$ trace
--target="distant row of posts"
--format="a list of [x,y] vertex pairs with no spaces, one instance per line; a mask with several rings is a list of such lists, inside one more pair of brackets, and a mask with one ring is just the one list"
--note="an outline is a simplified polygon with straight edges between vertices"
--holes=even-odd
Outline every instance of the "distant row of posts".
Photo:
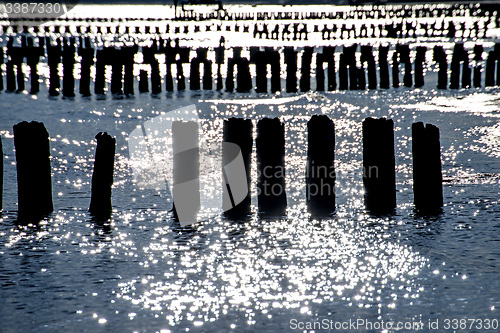
[[[49,135],[42,122],[20,122],[14,126],[14,141],[16,157],[18,188],[18,216],[21,221],[37,221],[53,211]],[[396,207],[396,182],[393,120],[384,118],[366,118],[363,122],[363,182],[365,190],[365,207],[374,214],[392,214]],[[313,115],[307,124],[308,141],[306,175],[306,201],[312,216],[330,216],[336,210],[335,179],[335,124],[327,115]],[[285,215],[287,204],[285,170],[285,125],[277,118],[263,118],[257,122],[256,149],[257,167],[258,211],[262,217],[277,217]],[[435,214],[440,212],[443,205],[441,162],[439,129],[432,125],[419,122],[412,125],[413,180],[415,210],[424,214]],[[193,204],[200,195],[198,177],[199,169],[198,124],[194,122],[174,122],[172,127],[174,159],[173,164],[173,199],[178,207],[186,202],[176,199],[176,186],[191,186],[190,194],[189,205]],[[97,143],[92,181],[91,198],[89,210],[92,216],[101,219],[109,218],[112,210],[111,199],[116,141],[108,133],[99,133],[96,137]],[[246,218],[251,210],[250,189],[251,179],[250,172],[253,141],[253,125],[251,119],[231,118],[224,121],[223,130],[223,141],[234,143],[240,147],[246,172],[248,191],[247,197],[238,204],[224,202],[232,199],[230,194],[223,197],[223,207],[234,207],[225,213],[232,218]],[[228,152],[223,150],[222,162],[232,160]],[[176,172],[176,166],[189,167],[189,171]],[[189,154],[176,154],[175,151],[190,151]],[[198,204],[192,212],[197,214]],[[183,140],[175,140],[181,134]],[[3,161],[1,166],[3,182]]]
[[[225,42],[222,37],[219,47],[214,48],[217,73],[212,73],[212,62],[207,56],[209,49],[201,47],[195,50],[196,56],[190,59],[191,48],[179,46],[179,41],[155,40],[151,46],[141,48],[144,64],[149,65],[151,71],[141,70],[139,76],[139,92],[161,93],[163,88],[159,62],[156,55],[165,55],[166,74],[163,79],[166,92],[187,90],[213,90],[213,77],[216,81],[215,89],[231,92],[248,92],[254,89],[257,93],[276,92],[281,91],[281,77],[282,53],[285,66],[287,92],[308,91],[314,88],[318,91],[380,89],[394,87],[423,87],[424,82],[427,47],[417,46],[412,60],[409,45],[397,44],[392,54],[392,75],[390,75],[389,46],[379,46],[377,60],[372,46],[355,44],[341,47],[326,46],[315,55],[316,62],[312,65],[314,47],[304,47],[300,53],[301,64],[298,63],[299,49],[287,46],[281,51],[268,47],[264,48],[250,47],[250,58],[242,57],[242,47],[232,47],[232,58],[225,59]],[[94,91],[95,95],[104,95],[106,91],[106,66],[111,65],[111,77],[110,92],[114,95],[134,95],[134,58],[140,49],[137,45],[119,48],[111,47],[95,50],[92,46],[89,38],[80,38],[78,48],[75,38],[59,39],[54,42],[48,38],[39,38],[37,47],[32,38],[22,36],[21,46],[13,46],[13,38],[9,39],[6,50],[6,90],[10,92],[26,90],[22,65],[25,60],[30,69],[31,77],[31,94],[39,93],[39,77],[37,66],[42,56],[46,55],[49,68],[49,95],[54,96],[61,94],[66,97],[75,97],[75,80],[74,76],[75,54],[81,55],[81,67],[79,89],[82,96],[91,96],[91,67],[95,65]],[[433,59],[438,65],[438,89],[482,87],[483,57],[484,49],[482,45],[475,45],[471,56],[462,43],[455,43],[450,64],[445,49],[438,45],[433,47]],[[484,87],[500,85],[500,42],[488,53],[485,65]],[[189,83],[187,87],[183,66],[190,62]],[[256,65],[255,87],[250,70],[251,62]],[[314,65],[316,75],[316,88],[310,85]],[[58,68],[61,63],[63,68],[62,92]],[[3,74],[0,69],[0,89],[3,89]],[[222,76],[222,66],[227,66],[225,80]],[[0,64],[4,62],[3,48],[0,53]],[[339,52],[339,61],[337,67],[334,55]],[[268,65],[270,69],[270,87],[268,83]],[[355,60],[359,52],[360,62]],[[401,73],[404,79],[400,83]],[[327,68],[325,77],[325,63]]]

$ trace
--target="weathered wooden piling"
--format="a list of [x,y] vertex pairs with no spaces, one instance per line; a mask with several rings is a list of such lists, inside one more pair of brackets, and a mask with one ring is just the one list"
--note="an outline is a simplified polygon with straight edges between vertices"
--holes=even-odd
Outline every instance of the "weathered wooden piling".
[[228,60],[228,73],[226,79],[226,90],[231,93],[234,89],[234,67],[237,66],[237,75],[236,79],[237,83],[236,90],[238,92],[247,92],[251,90],[252,86],[252,80],[249,68],[249,59],[241,57],[242,47],[233,47],[233,57]]
[[482,45],[475,44],[474,49],[474,56],[473,60],[475,61],[474,71],[473,82],[475,88],[477,88],[481,87],[481,81],[482,81],[481,77],[481,73],[482,67],[481,63],[483,60],[482,56],[484,49]]
[[122,50],[112,47],[114,48],[110,48],[110,52],[111,72],[111,93],[116,96],[117,95],[123,95],[123,87],[122,83],[123,79],[123,54]]
[[63,73],[63,87],[62,92],[64,97],[75,97],[74,89],[75,85],[74,75],[75,53],[76,50],[75,45],[75,41],[74,37],[64,40],[62,53]]
[[366,81],[364,64],[367,63],[368,81],[368,89],[377,89],[376,67],[375,60],[373,53],[372,46],[361,46],[361,59],[360,57],[361,62],[360,75],[358,78],[358,89],[364,90],[366,85]]
[[2,69],[4,62],[4,48],[2,47],[0,47],[0,90],[1,92],[4,88],[3,75],[3,69]]
[[173,170],[173,177],[172,194],[174,205],[174,215],[179,221],[182,226],[195,222],[200,208],[199,159],[198,130],[198,123],[194,122],[188,122],[174,121],[172,125]]
[[203,64],[203,90],[212,90],[212,61],[207,59],[208,48],[198,48],[196,51],[197,56],[192,59],[190,66],[190,90],[200,90],[201,86],[200,81],[200,65]]
[[46,41],[47,61],[49,68],[49,96],[59,96],[60,82],[58,70],[59,64],[61,63],[62,51],[61,40],[57,38],[56,45],[52,45],[50,37],[46,37]]
[[415,75],[415,87],[419,88],[424,86],[424,71],[425,57],[427,49],[425,46],[417,46],[416,50],[415,63],[414,61]]
[[[238,194],[233,192],[232,184],[233,179],[227,179],[240,176],[237,172],[232,172],[233,175],[224,174],[226,185],[224,189],[223,202],[222,204],[226,215],[233,218],[243,218],[250,214],[251,200],[250,186],[251,182],[251,157],[253,142],[253,137],[252,135],[253,127],[251,119],[234,118],[230,118],[224,121],[223,128],[223,142],[235,143],[240,149],[246,174],[246,187],[248,192],[245,198],[241,202],[235,198]],[[227,146],[223,144],[222,159],[222,163],[223,167],[230,165],[235,159],[235,152],[233,146]],[[235,179],[237,187],[242,179]]]
[[95,75],[94,90],[96,95],[105,95],[105,77],[106,65],[108,61],[109,53],[109,48],[105,48],[97,50],[96,55],[95,71]]
[[30,68],[30,77],[31,85],[30,94],[35,94],[39,92],[39,76],[37,67],[39,62],[39,58],[43,55],[43,48],[44,42],[43,44],[44,39],[39,38],[39,46],[37,47],[34,46],[33,38],[29,37],[27,40],[27,50],[26,55],[27,63]]
[[149,92],[148,81],[148,72],[145,70],[140,70],[139,81],[139,92],[142,93]]
[[347,90],[348,88],[348,73],[346,57],[344,53],[341,53],[339,59],[339,90]]
[[310,85],[311,73],[311,66],[312,56],[314,48],[312,47],[304,47],[303,54],[302,52],[301,71],[301,77],[299,83],[301,93],[302,92],[306,92],[310,90],[311,89]]
[[411,62],[409,45],[404,45],[398,44],[395,51],[393,55],[393,87],[395,88],[399,87],[399,64],[402,63],[404,64],[404,68],[403,85],[406,87],[412,87],[412,69]]
[[49,135],[43,123],[33,121],[31,122],[21,122],[13,126],[17,173],[18,189],[18,215],[19,219],[28,221],[40,219],[53,211],[51,176],[50,151]]
[[334,163],[335,153],[335,131],[333,121],[325,115],[313,115],[307,124],[308,132],[307,164],[306,173],[306,201],[310,212],[314,215],[323,215],[335,212],[335,184],[336,176]]
[[286,92],[297,92],[297,51],[295,51],[293,47],[285,47],[284,54],[284,58],[286,66]]
[[151,68],[151,90],[152,94],[156,95],[161,93],[161,80],[158,61],[155,56],[158,52],[158,45],[155,39],[150,47],[142,46],[143,61],[145,64],[149,64]]
[[85,39],[80,39],[80,46],[78,49],[78,53],[81,58],[81,66],[79,87],[79,91],[82,96],[87,97],[91,95],[90,91],[91,73],[91,67],[94,63],[94,56],[95,50],[91,46],[90,38],[86,37]]
[[442,170],[441,172],[440,141],[439,130],[436,126],[429,124],[424,125],[422,122],[412,123],[412,143],[413,165],[413,179],[414,201],[416,210],[421,213],[439,213],[443,205]]
[[366,118],[363,122],[363,180],[365,191],[365,205],[370,212],[379,213],[390,213],[396,208],[395,163],[394,138],[393,119],[379,118]]
[[256,86],[255,90],[259,93],[268,93],[267,76],[267,65],[271,65],[271,91],[274,92],[280,91],[280,57],[279,53],[271,48],[265,48],[264,51],[251,50],[251,61],[255,62],[256,66]]
[[258,200],[258,208],[260,213],[266,216],[282,216],[285,212],[287,204],[285,182],[285,128],[278,118],[263,118],[257,124],[257,132],[256,143],[258,179],[257,178]]
[[359,74],[358,69],[356,63],[356,57],[357,44],[352,45],[343,47],[343,53],[340,57],[339,72],[339,83],[340,81],[339,90],[345,90],[349,88],[350,90],[354,90],[358,89],[358,78]]
[[[489,51],[486,64],[485,77],[485,87],[491,86],[500,85],[500,43],[496,43],[493,50]],[[496,76],[496,84],[495,81],[495,74]]]
[[134,57],[138,50],[138,45],[126,47],[122,47],[123,61],[124,78],[123,83],[123,93],[128,96],[134,95]]
[[224,57],[225,47],[225,40],[223,36],[222,35],[219,42],[219,46],[215,48],[215,54],[217,67],[217,71],[216,90],[218,91],[222,90],[224,86],[223,81],[221,68],[225,61],[225,55]]
[[114,165],[114,161],[116,146],[116,140],[106,132],[99,132],[96,136],[97,143],[95,157],[94,168],[92,178],[91,198],[89,210],[90,214],[100,219],[106,219],[110,217],[112,210],[112,202],[111,198],[112,192]]
[[316,91],[325,91],[325,80],[323,64],[327,62],[327,71],[328,85],[327,87],[328,91],[335,90],[337,86],[336,82],[335,71],[335,62],[334,57],[335,47],[329,47],[323,46],[323,53],[317,54],[316,61],[316,84],[317,82]]
[[433,51],[433,60],[438,63],[438,81],[437,88],[440,89],[446,89],[447,87],[447,80],[448,74],[447,76],[448,66],[447,61],[446,54],[442,46],[435,45]]

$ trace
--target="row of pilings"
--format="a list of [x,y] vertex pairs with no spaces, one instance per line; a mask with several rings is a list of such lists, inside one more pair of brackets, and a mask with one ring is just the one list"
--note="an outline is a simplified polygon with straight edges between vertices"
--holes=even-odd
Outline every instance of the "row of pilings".
[[[39,220],[53,211],[49,134],[42,122],[20,122],[14,126],[14,139],[18,187],[18,220],[29,222]],[[363,122],[363,176],[365,207],[373,214],[392,214],[396,207],[396,176],[393,120],[384,118],[366,118]],[[334,122],[327,115],[313,115],[307,124],[308,139],[306,175],[306,201],[312,216],[329,216],[336,211],[335,132]],[[262,217],[278,217],[286,214],[285,125],[277,118],[263,118],[257,122],[255,143],[257,168],[258,210]],[[443,205],[441,162],[439,129],[432,125],[419,122],[412,124],[413,180],[415,210],[423,214],[438,214]],[[174,217],[177,209],[187,210],[194,221],[200,208],[199,168],[198,123],[177,121],[172,124],[173,160],[173,183]],[[223,141],[239,145],[246,176],[247,196],[236,201],[226,178],[222,205],[227,216],[238,219],[248,217],[251,211],[251,196],[250,192],[253,137],[253,124],[251,120],[239,118],[224,119],[223,132]],[[113,178],[116,140],[107,133],[98,133],[93,174],[89,212],[98,219],[109,219],[112,210],[111,197]],[[235,153],[223,148],[222,159],[225,167],[234,157]],[[176,147],[184,152],[189,149],[189,154],[182,153],[176,154]],[[0,178],[3,182],[3,162],[2,158]]]
[[[25,62],[30,68],[30,93],[35,94],[40,90],[38,68],[41,58],[45,56],[49,69],[49,95],[54,96],[61,94],[66,97],[75,97],[75,73],[76,55],[79,55],[80,69],[79,91],[82,96],[91,96],[92,81],[95,95],[104,95],[108,90],[114,95],[134,95],[135,86],[134,65],[148,65],[150,70],[140,69],[138,91],[158,94],[163,91],[204,90],[224,90],[230,92],[277,92],[282,90],[281,72],[284,65],[286,92],[308,91],[314,89],[318,91],[379,89],[396,88],[402,86],[419,88],[424,86],[429,51],[438,69],[437,89],[500,86],[500,44],[496,44],[484,57],[484,46],[476,44],[471,52],[465,49],[463,43],[456,43],[451,52],[451,61],[443,46],[435,45],[432,50],[424,46],[418,46],[412,51],[409,45],[399,44],[393,48],[386,46],[353,45],[340,47],[327,46],[317,49],[308,46],[301,49],[290,47],[280,49],[249,47],[249,58],[242,55],[243,47],[232,47],[232,57],[227,57],[223,38],[219,47],[211,49],[201,47],[193,50],[179,45],[179,41],[156,40],[149,46],[106,47],[95,50],[89,38],[67,38],[54,41],[48,38],[39,38],[36,44],[32,38],[23,37],[20,46],[15,46],[12,37],[8,42],[5,52],[7,59],[4,73],[0,70],[0,88],[10,92],[25,90],[25,78],[22,68]],[[143,59],[141,64],[135,63],[135,57],[140,50]],[[111,82],[107,88],[106,70],[111,70]],[[3,48],[0,53],[0,63],[6,62]],[[208,55],[209,50],[215,53],[215,65]],[[255,78],[252,77],[250,64],[255,64]],[[166,73],[162,79],[160,66],[166,66]],[[189,63],[189,73],[184,73],[184,65]],[[164,64],[160,63],[158,55],[164,55]],[[62,88],[59,68],[62,63]],[[311,84],[313,77],[317,87]],[[91,75],[93,66],[96,76]]]

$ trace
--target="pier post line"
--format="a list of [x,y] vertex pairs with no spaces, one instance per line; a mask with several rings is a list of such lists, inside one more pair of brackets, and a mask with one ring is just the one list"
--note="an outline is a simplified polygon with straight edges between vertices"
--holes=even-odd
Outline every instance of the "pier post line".
[[462,75],[462,88],[470,87],[471,75],[471,71],[468,65],[469,60],[468,57],[468,52],[464,48],[464,43],[455,43],[451,64],[450,86],[450,89],[458,89],[460,86],[460,63],[463,62]]
[[391,213],[396,207],[395,157],[394,142],[394,125],[392,119],[380,118],[366,118],[363,122],[363,182],[365,190],[365,196],[364,194],[366,208],[373,213]]
[[418,212],[426,214],[432,214],[439,213],[443,205],[442,173],[441,166],[439,130],[436,126],[429,124],[424,125],[422,122],[412,123],[412,144],[413,166],[413,186],[415,207]]
[[49,135],[43,123],[33,121],[31,122],[22,122],[13,126],[17,173],[18,189],[18,216],[20,221],[35,221],[40,219],[49,214],[53,211],[52,194],[50,152]]
[[142,47],[143,63],[150,65],[151,71],[151,93],[154,95],[161,93],[161,80],[159,70],[159,65],[158,61],[155,56],[159,51],[157,40],[153,40],[153,44],[149,47],[145,46]]
[[279,52],[271,48],[266,47],[262,52],[257,48],[250,48],[251,56],[250,61],[255,63],[256,67],[256,86],[255,91],[259,93],[268,93],[267,65],[271,65],[271,92],[276,92],[281,90],[280,79],[280,56]]
[[257,178],[258,200],[258,210],[264,216],[281,216],[285,214],[287,203],[285,181],[285,128],[283,123],[281,123],[279,118],[263,118],[257,122],[257,131],[256,144],[258,179]]
[[335,201],[336,197],[335,188],[335,182],[336,178],[334,162],[335,154],[335,130],[333,121],[327,115],[313,115],[307,124],[308,134],[307,160],[306,175],[306,201],[310,212],[314,215],[329,215],[335,211]]
[[107,219],[110,217],[112,210],[112,202],[111,198],[112,190],[114,166],[114,161],[116,146],[116,140],[106,132],[99,132],[96,136],[97,144],[95,152],[95,159],[92,177],[91,198],[89,209],[91,215],[99,219]]

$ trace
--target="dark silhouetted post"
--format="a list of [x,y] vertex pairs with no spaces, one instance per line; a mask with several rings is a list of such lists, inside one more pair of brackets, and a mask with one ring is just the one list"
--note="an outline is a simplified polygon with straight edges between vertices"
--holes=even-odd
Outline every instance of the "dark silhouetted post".
[[112,210],[112,203],[111,198],[112,192],[114,165],[114,161],[116,145],[116,140],[106,132],[101,132],[96,135],[97,145],[95,155],[94,169],[92,177],[91,200],[89,210],[90,214],[100,219],[106,219],[110,217]]
[[233,57],[228,60],[228,72],[226,80],[226,90],[231,93],[234,89],[234,67],[237,67],[237,85],[236,92],[247,92],[251,90],[252,86],[252,80],[249,69],[249,59],[241,57],[242,47],[234,47],[233,50]]
[[302,54],[301,73],[300,84],[299,82],[300,87],[300,91],[305,92],[309,91],[311,89],[310,86],[311,66],[312,56],[314,48],[312,47],[305,47]]
[[365,89],[365,83],[366,83],[364,67],[363,64],[365,63],[367,64],[368,78],[368,89],[376,89],[377,87],[376,68],[375,59],[373,55],[372,46],[361,46],[361,62],[362,66],[360,70],[360,77],[358,80],[359,89]]
[[[223,195],[223,207],[234,207],[226,212],[226,215],[230,217],[243,217],[250,214],[251,198],[250,188],[251,180],[251,157],[253,142],[253,137],[252,135],[253,127],[251,119],[233,118],[229,118],[228,120],[224,120],[223,131],[223,142],[228,142],[236,144],[240,148],[246,173],[246,184],[248,192],[247,196],[238,204],[234,202],[234,194],[232,193],[230,188],[226,188],[227,195]],[[232,147],[227,147],[223,145],[223,155],[222,159],[223,167],[229,164],[234,158],[234,154]],[[229,186],[228,181],[226,181],[226,185]]]
[[111,70],[111,93],[116,96],[117,95],[123,95],[122,85],[123,77],[123,62],[125,55],[122,49],[118,49],[114,48],[110,48],[110,52]]
[[94,50],[91,46],[90,37],[85,37],[85,39],[80,41],[80,46],[78,49],[78,53],[81,58],[81,69],[79,87],[79,91],[82,96],[87,97],[91,95],[90,91],[91,73],[91,67],[94,63]]
[[198,123],[194,122],[188,122],[174,121],[172,125],[173,170],[173,179],[172,194],[174,205],[174,215],[179,221],[182,226],[196,221],[197,215],[200,209],[199,158],[198,131]]
[[324,46],[322,54],[317,54],[316,63],[316,80],[317,86],[316,91],[324,91],[325,87],[324,78],[325,80],[323,65],[326,61],[328,68],[328,74],[327,72],[328,80],[328,92],[336,89],[335,67],[335,63],[334,58],[335,47],[328,47]]
[[481,80],[482,82],[481,75],[481,70],[482,68],[481,63],[483,60],[482,56],[484,49],[482,45],[475,45],[474,48],[474,62],[475,60],[474,75],[473,81],[474,83],[474,87],[478,88],[481,87]]
[[33,38],[29,37],[27,41],[27,54],[26,52],[27,63],[30,68],[30,77],[31,85],[30,94],[35,94],[39,92],[39,76],[37,67],[39,62],[39,58],[43,55],[43,43],[44,39],[40,38],[39,41],[40,45],[38,47],[34,47]]
[[2,65],[4,64],[4,48],[2,47],[0,47],[0,90],[1,92],[4,88],[3,75]]
[[258,204],[259,212],[266,216],[282,216],[285,212],[287,204],[285,184],[285,128],[278,118],[264,118],[257,123],[257,132],[256,143],[258,179],[257,178],[258,200]]
[[212,90],[212,62],[207,59],[208,48],[198,48],[196,51],[197,57],[192,60],[190,66],[190,90],[200,90],[201,86],[200,81],[200,64],[203,64],[203,90]]
[[412,143],[413,165],[413,183],[415,208],[422,213],[439,213],[443,205],[442,173],[441,168],[440,145],[440,139],[439,130],[436,126],[429,124],[424,125],[422,122],[412,123]]
[[284,53],[286,68],[286,92],[297,92],[297,52],[291,47],[285,47]]
[[496,43],[493,50],[489,51],[487,60],[486,64],[485,77],[485,87],[491,86],[495,86],[495,73],[496,75],[496,85],[500,85],[500,43]]
[[75,52],[75,41],[73,37],[68,40],[64,41],[62,54],[63,72],[63,87],[62,91],[64,97],[75,97],[74,88],[75,84],[74,77]]
[[446,56],[446,54],[442,46],[435,45],[433,51],[433,58],[438,64],[438,81],[437,88],[440,89],[446,89],[447,87],[447,76],[448,66]]
[[384,89],[388,89],[390,87],[389,76],[389,69],[388,60],[387,60],[389,48],[388,46],[380,46],[379,49],[379,62],[380,70],[379,68],[380,74],[380,88]]
[[147,92],[149,91],[148,82],[148,72],[145,70],[140,70],[139,81],[139,92],[142,93]]
[[375,213],[390,213],[396,208],[395,164],[394,139],[393,123],[392,119],[380,118],[366,118],[363,122],[363,181],[365,189],[365,204],[368,210]]
[[94,86],[95,94],[100,95],[105,95],[105,75],[106,65],[108,61],[109,53],[109,48],[105,48],[103,49],[97,50],[96,54],[95,77],[95,81]]
[[464,50],[463,45],[464,44],[459,43],[455,44],[451,63],[450,68],[451,68],[450,81],[450,89],[458,89],[459,87],[460,73],[460,63],[463,58],[463,54]]
[[415,63],[415,87],[419,88],[424,86],[424,71],[425,57],[427,48],[424,46],[417,46],[416,50]]
[[340,53],[339,66],[339,90],[347,90],[348,88],[348,77],[347,62],[346,62],[344,53],[342,53],[341,55]]
[[219,47],[215,48],[216,57],[217,71],[217,77],[216,90],[219,91],[223,89],[223,80],[221,70],[221,68],[225,61],[225,55],[224,57],[225,47],[224,45],[225,41],[223,36],[222,36],[219,43]]
[[138,50],[138,45],[133,46],[121,48],[124,55],[124,83],[123,81],[124,93],[125,95],[130,96],[134,95],[134,75],[133,71],[134,67],[134,57]]
[[50,152],[49,135],[43,123],[34,122],[22,122],[15,125],[13,129],[17,171],[18,191],[18,215],[20,220],[38,220],[49,214],[53,211],[51,177]]
[[336,177],[334,164],[335,152],[335,133],[333,121],[325,115],[313,115],[307,124],[308,130],[308,141],[306,179],[306,200],[311,213],[317,215],[323,215],[335,212],[335,183]]
[[47,62],[49,67],[49,96],[59,96],[60,82],[58,68],[61,61],[62,52],[61,43],[60,39],[57,39],[57,44],[52,46],[51,42],[50,37],[46,37]]

